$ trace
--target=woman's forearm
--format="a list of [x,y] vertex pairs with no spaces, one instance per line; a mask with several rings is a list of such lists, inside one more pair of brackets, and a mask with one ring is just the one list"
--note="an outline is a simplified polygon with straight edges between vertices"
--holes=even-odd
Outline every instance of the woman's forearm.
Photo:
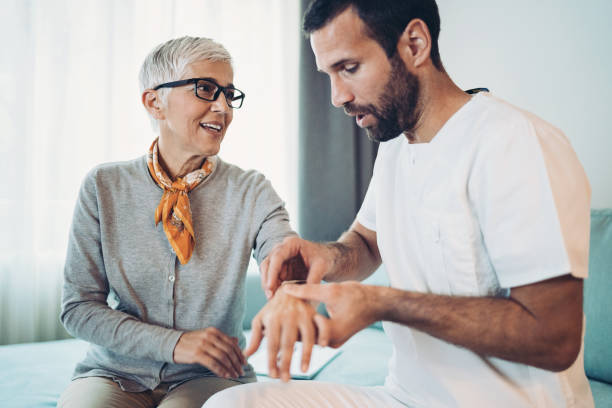
[[173,362],[173,354],[174,348],[182,332],[142,322],[135,317],[123,312],[112,309],[108,305],[97,300],[79,298],[69,294],[65,296],[60,318],[62,323],[68,332],[73,336],[101,346],[119,354],[134,358],[142,358],[156,361]]

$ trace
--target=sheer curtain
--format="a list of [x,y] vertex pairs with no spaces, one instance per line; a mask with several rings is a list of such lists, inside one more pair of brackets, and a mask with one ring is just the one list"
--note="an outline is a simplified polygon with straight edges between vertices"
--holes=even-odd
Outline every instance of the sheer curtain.
[[4,1],[0,25],[0,34],[5,43],[0,58],[0,170],[0,208],[2,231],[0,235],[0,344],[60,338],[66,336],[58,321],[62,273],[71,216],[79,186],[86,172],[97,163],[130,159],[144,154],[154,137],[145,112],[140,103],[137,76],[141,62],[152,47],[168,39],[187,34],[214,38],[226,46],[234,58],[235,84],[247,94],[244,107],[236,112],[221,149],[221,157],[244,168],[256,168],[268,177],[294,215],[296,206],[297,82],[299,27],[299,2],[282,0],[175,0],[56,0]]

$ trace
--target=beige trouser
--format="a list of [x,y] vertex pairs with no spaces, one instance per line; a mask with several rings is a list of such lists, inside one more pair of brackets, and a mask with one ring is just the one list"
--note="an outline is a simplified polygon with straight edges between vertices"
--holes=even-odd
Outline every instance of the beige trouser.
[[188,381],[168,391],[169,384],[161,384],[155,390],[140,392],[127,392],[122,390],[118,384],[111,379],[102,377],[88,377],[73,380],[62,394],[57,405],[58,408],[148,408],[156,407],[165,408],[199,408],[211,396],[217,392],[230,387],[242,384],[240,381],[215,377],[205,377]]

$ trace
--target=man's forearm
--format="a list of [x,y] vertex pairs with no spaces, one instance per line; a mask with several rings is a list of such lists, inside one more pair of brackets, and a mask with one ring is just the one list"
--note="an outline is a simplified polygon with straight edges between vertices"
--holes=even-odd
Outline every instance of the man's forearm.
[[[372,299],[376,299],[374,305],[376,316],[379,320],[391,321],[409,326],[448,342],[471,350],[480,355],[497,357],[555,371],[566,369],[574,361],[579,349],[581,333],[581,311],[553,320],[536,315],[514,299],[479,297],[459,297],[409,292],[391,288],[371,286],[367,289],[372,292]],[[581,304],[582,298],[577,299],[566,299],[567,302]],[[577,325],[557,320],[566,318]]]
[[381,263],[379,254],[377,248],[372,248],[367,239],[363,237],[360,233],[351,229],[343,234],[337,242],[325,244],[333,250],[335,255],[333,268],[325,277],[325,281],[336,282],[350,280],[357,280],[361,281],[371,275]]

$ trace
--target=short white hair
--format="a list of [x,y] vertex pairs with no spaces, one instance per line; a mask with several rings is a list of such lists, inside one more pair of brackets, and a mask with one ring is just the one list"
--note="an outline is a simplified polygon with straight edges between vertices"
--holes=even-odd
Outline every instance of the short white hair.
[[[224,46],[209,38],[185,36],[170,40],[155,47],[146,57],[141,67],[139,75],[139,81],[141,94],[147,89],[151,89],[163,83],[179,80],[184,73],[187,66],[195,62],[204,60],[216,62],[218,61],[225,62],[232,66],[232,57]],[[169,88],[161,88],[158,92],[162,101],[165,105]],[[151,116],[151,122],[154,130],[158,130],[158,121]]]

